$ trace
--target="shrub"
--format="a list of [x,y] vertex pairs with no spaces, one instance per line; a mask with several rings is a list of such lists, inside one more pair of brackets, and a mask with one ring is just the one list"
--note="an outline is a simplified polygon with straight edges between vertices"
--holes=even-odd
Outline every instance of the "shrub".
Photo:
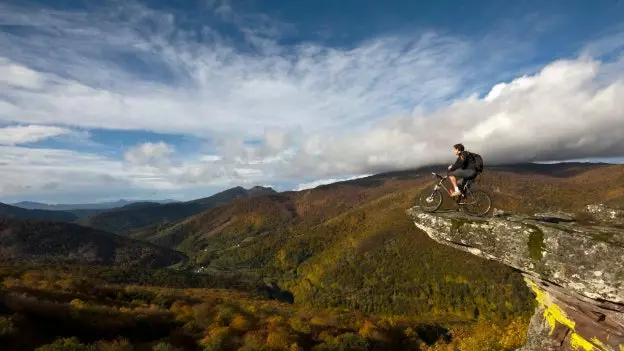
[[14,333],[16,329],[13,323],[13,319],[10,317],[4,316],[0,316],[0,337]]
[[294,339],[287,330],[282,329],[274,331],[268,333],[266,341],[266,345],[271,348],[281,350],[289,350],[290,345],[294,343]]
[[309,322],[301,318],[297,317],[293,317],[289,319],[289,321],[290,327],[295,331],[304,334],[310,334],[312,331]]
[[358,335],[353,333],[346,333],[341,335],[336,338],[337,350],[342,351],[364,351],[368,350],[368,343],[365,339]]
[[133,351],[133,347],[127,340],[122,338],[117,340],[109,341],[101,341],[96,344],[97,351]]
[[252,321],[248,318],[240,314],[238,314],[232,319],[231,326],[232,328],[239,331],[248,331],[252,326]]
[[82,344],[75,336],[71,338],[61,338],[56,340],[52,343],[38,347],[35,351],[96,351],[95,346]]
[[167,342],[159,342],[151,349],[154,351],[182,351],[171,344]]

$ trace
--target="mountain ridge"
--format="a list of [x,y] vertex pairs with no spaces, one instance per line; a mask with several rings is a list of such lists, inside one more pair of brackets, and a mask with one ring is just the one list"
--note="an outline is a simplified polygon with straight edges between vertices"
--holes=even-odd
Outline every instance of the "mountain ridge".
[[25,209],[20,207],[2,203],[0,203],[0,218],[30,219],[72,222],[79,218],[77,215],[68,211],[55,211],[49,210],[29,209]]
[[36,261],[112,265],[124,265],[158,268],[164,267],[187,260],[186,256],[179,252],[140,241],[72,223],[43,221],[28,219],[17,219],[1,218],[0,223],[0,260]]
[[[126,235],[184,252],[198,272],[208,274],[216,272],[243,272],[248,276],[275,281],[280,288],[293,294],[295,303],[319,307],[358,309],[368,313],[379,313],[399,315],[443,316],[450,318],[472,318],[494,316],[532,315],[530,291],[517,271],[501,264],[486,264],[476,257],[439,244],[417,230],[404,213],[404,209],[413,206],[422,191],[433,186],[435,181],[429,172],[413,170],[347,181],[309,189],[235,200],[229,204],[213,208],[179,221],[129,231]],[[572,213],[583,211],[583,204],[588,201],[620,202],[620,186],[624,181],[624,165],[590,165],[539,165],[537,170],[522,168],[514,173],[514,166],[497,169],[490,168],[479,177],[475,186],[487,190],[493,197],[493,206],[520,213],[532,213],[561,209]],[[450,197],[441,210],[456,211]]]
[[106,210],[126,206],[134,203],[145,202],[149,202],[162,204],[179,202],[176,200],[171,199],[159,200],[130,200],[120,199],[120,200],[109,202],[105,202],[74,204],[51,204],[33,201],[22,201],[10,204],[10,205],[26,209],[48,210],[61,211],[84,210]]
[[146,203],[132,204],[121,207],[101,212],[79,219],[77,223],[87,226],[116,233],[120,233],[142,227],[154,225],[160,223],[166,223],[183,219],[189,217],[207,209],[227,204],[235,199],[243,197],[250,197],[265,194],[270,194],[277,193],[272,188],[266,187],[253,187],[249,190],[239,186],[202,198],[183,202],[179,202],[167,204],[158,204]]

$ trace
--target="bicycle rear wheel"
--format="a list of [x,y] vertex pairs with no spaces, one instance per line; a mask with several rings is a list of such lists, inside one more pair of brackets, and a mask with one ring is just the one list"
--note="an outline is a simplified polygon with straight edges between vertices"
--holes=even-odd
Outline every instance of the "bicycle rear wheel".
[[437,210],[441,205],[443,200],[442,195],[439,189],[433,189],[431,190],[426,190],[420,195],[419,200],[419,205],[422,210],[426,212],[432,212]]
[[461,207],[463,211],[469,214],[478,216],[482,216],[486,214],[490,211],[491,207],[491,197],[486,192],[481,190],[471,191],[470,190],[466,193],[465,200],[462,202]]

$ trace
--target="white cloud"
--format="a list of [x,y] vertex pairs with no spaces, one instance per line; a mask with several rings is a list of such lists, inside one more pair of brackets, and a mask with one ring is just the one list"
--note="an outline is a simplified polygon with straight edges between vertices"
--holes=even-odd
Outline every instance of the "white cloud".
[[0,77],[2,77],[3,82],[7,84],[11,88],[18,88],[37,89],[42,87],[44,81],[39,73],[31,69],[11,62],[5,58],[0,58]]
[[133,166],[141,166],[164,167],[169,166],[169,157],[174,151],[173,147],[161,141],[157,143],[148,142],[129,149],[124,155],[124,159]]
[[26,126],[13,126],[0,128],[0,145],[13,145],[33,143],[54,137],[74,134],[73,130],[52,126],[30,125]]
[[365,175],[360,175],[343,178],[336,178],[322,179],[304,183],[299,184],[294,190],[298,191],[310,189],[323,185],[339,182],[358,179],[361,178],[370,176],[370,174]]
[[461,141],[470,149],[483,155],[486,161],[491,163],[595,157],[607,157],[622,156],[624,148],[624,117],[624,70],[606,81],[599,81],[601,62],[592,60],[565,60],[552,63],[536,74],[519,78],[505,85],[497,85],[482,99],[472,97],[455,101],[448,106],[429,113],[422,113],[386,120],[368,131],[360,133],[344,133],[337,136],[314,136],[306,139],[288,167],[294,175],[363,173],[411,167],[438,162],[452,162],[451,146]]
[[[0,179],[0,188],[3,196],[7,196],[25,193],[39,193],[51,190],[64,191],[71,189],[87,189],[95,184],[108,185],[114,185],[127,184],[128,180],[120,164],[100,156],[64,150],[18,147],[14,146],[0,146],[0,171],[3,175]],[[54,185],[53,190],[50,185]]]
[[[141,190],[145,193],[154,190],[166,192],[193,188],[193,183],[180,181],[179,170],[175,168],[158,169],[141,163],[137,165],[129,166],[127,161],[114,159],[90,153],[65,150],[0,145],[0,193],[3,197],[14,196],[26,196],[37,194],[53,199],[55,194],[69,202],[75,201],[62,194],[73,194],[77,196],[83,194],[96,193],[101,197],[110,198],[111,194],[115,194],[119,197],[125,197],[127,190]],[[142,151],[151,163],[153,155],[167,155],[167,148],[158,144],[136,148],[134,158]],[[235,184],[235,179],[221,176],[210,179],[210,184],[218,189]],[[182,169],[183,173],[188,171],[189,167]]]
[[[289,47],[279,46],[268,34],[280,32],[263,21],[255,21],[261,28],[243,28],[247,47],[254,48],[254,54],[235,49],[226,38],[213,33],[212,40],[201,44],[186,39],[190,34],[175,28],[171,15],[131,6],[127,21],[115,20],[100,14],[72,14],[41,11],[32,14],[13,7],[0,14],[1,21],[10,22],[9,16],[25,19],[20,23],[32,31],[28,36],[0,32],[0,45],[9,49],[0,63],[2,72],[21,72],[0,77],[0,95],[8,97],[9,105],[0,106],[0,114],[5,120],[23,123],[55,123],[89,128],[140,129],[169,133],[185,133],[203,136],[233,133],[245,137],[261,136],[267,130],[274,134],[273,143],[280,143],[280,137],[270,130],[301,128],[306,131],[348,126],[393,113],[407,112],[414,105],[439,100],[457,92],[463,79],[458,65],[470,59],[473,52],[469,44],[455,38],[426,33],[409,38],[380,37],[353,49],[336,49],[310,43]],[[150,77],[140,76],[130,68],[110,60],[121,55],[135,56],[149,65]],[[63,36],[48,34],[48,22]],[[151,31],[144,23],[153,24],[158,28]],[[27,86],[38,89],[12,89],[17,86]]]

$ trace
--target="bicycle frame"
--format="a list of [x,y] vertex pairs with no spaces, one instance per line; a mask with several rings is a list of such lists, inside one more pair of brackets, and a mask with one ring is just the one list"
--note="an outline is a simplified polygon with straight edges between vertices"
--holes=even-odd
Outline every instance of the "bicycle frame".
[[[431,173],[435,176],[435,177],[439,179],[438,183],[434,186],[433,191],[439,190],[441,188],[445,190],[446,197],[447,196],[452,198],[457,204],[461,206],[469,203],[465,202],[459,202],[463,199],[466,199],[466,196],[469,190],[468,188],[464,189],[459,189],[462,190],[462,195],[458,196],[456,199],[451,197],[450,195],[450,189],[447,188],[444,184],[444,180],[448,179],[448,175],[444,177],[434,172]],[[462,188],[463,188],[463,184],[462,183]],[[474,199],[473,202],[474,204]]]
[[[444,189],[446,196],[454,200],[459,209],[469,214],[475,214],[481,216],[486,214],[491,208],[491,197],[485,191],[478,189],[473,191],[471,187],[476,178],[464,179],[459,187],[461,192],[461,196],[453,197],[450,193],[451,190],[445,186],[444,181],[449,178],[448,174],[444,177],[432,171],[432,173],[436,179],[434,187],[430,189],[429,195],[426,190],[421,194],[418,200],[419,206],[427,212],[432,212],[438,210],[442,204],[444,196],[441,189]],[[475,205],[480,206],[482,198],[484,200],[483,205],[487,205],[487,209],[483,211],[480,209],[475,211],[470,205]]]
[[443,184],[445,179],[447,179],[447,177],[443,177],[435,173],[434,174],[438,179],[439,177],[439,182],[434,186],[433,191],[438,190],[441,188],[443,188],[445,190],[446,194],[450,194],[450,190]]

